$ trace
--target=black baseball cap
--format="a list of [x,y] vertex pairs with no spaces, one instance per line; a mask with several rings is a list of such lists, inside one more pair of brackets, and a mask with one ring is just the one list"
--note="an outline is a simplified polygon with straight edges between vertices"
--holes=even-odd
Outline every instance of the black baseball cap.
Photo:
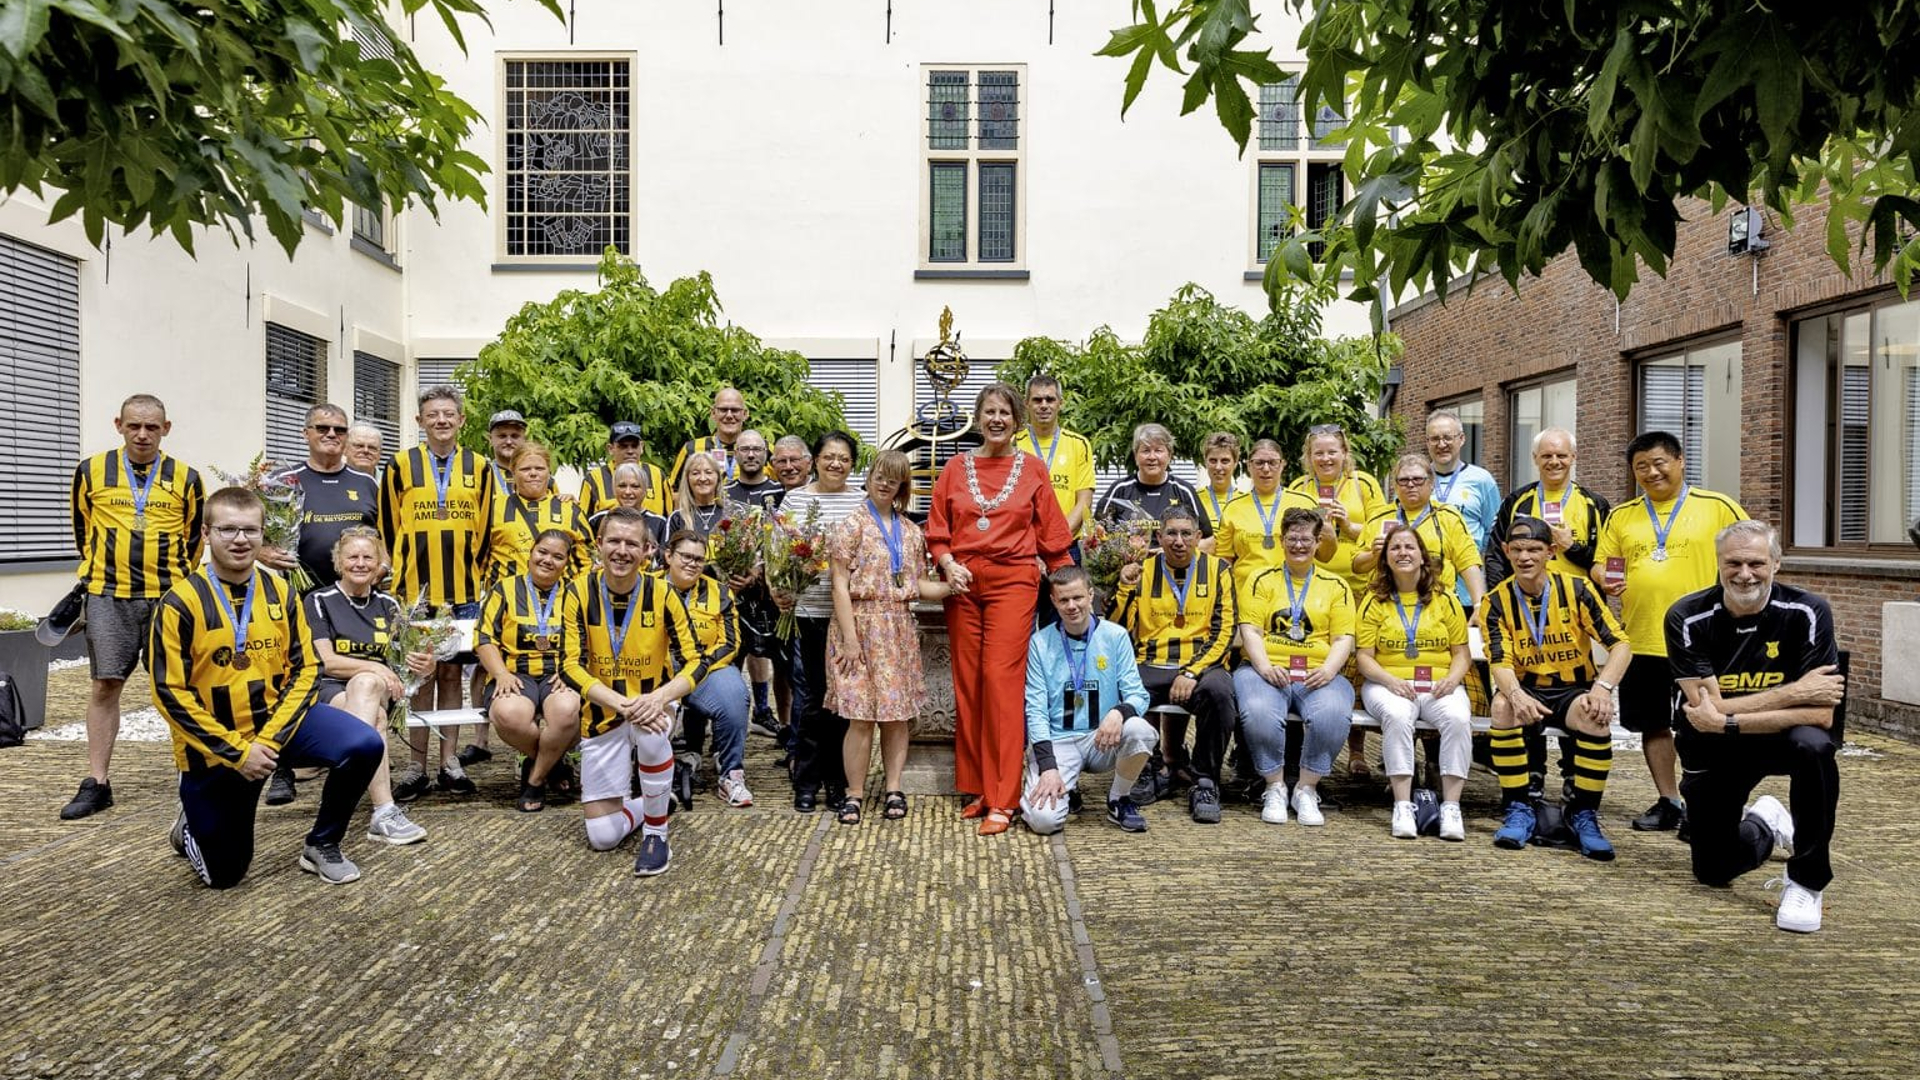
[[642,433],[640,427],[635,423],[627,421],[620,421],[611,425],[608,441],[616,443],[627,439],[642,440]]
[[1507,542],[1525,540],[1551,544],[1553,539],[1550,526],[1540,518],[1529,515],[1521,515],[1515,517],[1508,527]]

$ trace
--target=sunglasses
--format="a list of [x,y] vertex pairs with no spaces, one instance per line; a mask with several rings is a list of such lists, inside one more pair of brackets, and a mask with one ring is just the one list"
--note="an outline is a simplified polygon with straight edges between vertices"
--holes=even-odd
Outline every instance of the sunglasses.
[[323,435],[343,435],[349,430],[347,426],[341,425],[314,424],[310,426],[310,430]]

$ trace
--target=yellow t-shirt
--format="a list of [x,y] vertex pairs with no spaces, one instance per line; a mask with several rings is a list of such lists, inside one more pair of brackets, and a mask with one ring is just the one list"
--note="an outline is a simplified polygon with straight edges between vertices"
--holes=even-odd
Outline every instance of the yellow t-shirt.
[[[1340,576],[1316,569],[1290,582],[1285,567],[1262,571],[1240,586],[1240,622],[1254,626],[1262,636],[1270,663],[1283,670],[1290,669],[1295,656],[1305,656],[1309,668],[1324,664],[1335,638],[1355,635],[1356,621],[1352,592]],[[1305,593],[1301,616],[1303,639],[1297,642],[1288,636],[1291,623],[1290,587],[1295,596]]]
[[[1282,524],[1286,510],[1295,507],[1318,509],[1317,503],[1307,496],[1288,490],[1281,490],[1270,500],[1251,492],[1225,505],[1222,521],[1214,527],[1215,555],[1235,563],[1236,577],[1244,580],[1265,569],[1279,566],[1285,562],[1285,551],[1281,542]],[[1267,543],[1269,535],[1265,514],[1271,514],[1271,548]]]
[[[1434,564],[1437,586],[1451,592],[1461,571],[1473,567],[1482,567],[1483,561],[1464,519],[1455,507],[1437,503],[1429,503],[1427,510],[1410,517],[1395,503],[1390,503],[1370,517],[1363,528],[1362,541],[1354,546],[1355,557],[1371,550],[1371,544],[1389,522],[1404,522],[1413,525]],[[1373,570],[1352,570],[1353,575],[1363,580],[1370,578]]]
[[[1375,660],[1392,675],[1405,680],[1414,680],[1417,666],[1429,668],[1431,679],[1436,683],[1446,676],[1452,661],[1451,647],[1468,643],[1468,624],[1463,609],[1451,591],[1436,588],[1430,601],[1421,607],[1416,593],[1402,593],[1398,598],[1398,606],[1393,600],[1383,601],[1368,593],[1361,602],[1356,620],[1356,647],[1375,649]],[[1400,612],[1401,607],[1415,626],[1414,643],[1418,655],[1407,657],[1408,637]]]
[[1203,485],[1196,491],[1201,513],[1207,518],[1207,524],[1212,531],[1217,534],[1225,517],[1225,511],[1235,501],[1245,497],[1246,493],[1231,487],[1225,496],[1213,491],[1210,485]]
[[[1364,523],[1387,504],[1377,480],[1369,474],[1361,471],[1354,471],[1333,485],[1321,486],[1311,474],[1297,478],[1286,489],[1305,499],[1312,508],[1319,509],[1323,492],[1329,497],[1336,498],[1345,508],[1349,520]],[[1368,575],[1356,575],[1352,569],[1352,559],[1358,543],[1341,532],[1334,555],[1318,565],[1344,577],[1357,596],[1366,592]],[[1370,540],[1363,530],[1362,537]]]
[[1624,558],[1627,589],[1621,597],[1627,635],[1635,655],[1667,656],[1664,623],[1668,608],[1681,597],[1717,583],[1718,575],[1715,539],[1721,529],[1748,516],[1735,499],[1706,489],[1686,487],[1676,499],[1650,506],[1664,525],[1675,504],[1684,499],[1668,533],[1665,561],[1654,560],[1655,532],[1649,509],[1650,500],[1645,494],[1614,509],[1603,525],[1595,554],[1594,575],[1603,577],[1609,558]]
[[[1018,433],[1014,442],[1015,448],[1035,454],[1047,464],[1051,485],[1064,516],[1071,513],[1080,491],[1092,491],[1096,485],[1093,455],[1090,442],[1085,437],[1064,428],[1056,428],[1055,437],[1044,446],[1037,446],[1029,426]],[[1086,526],[1084,519],[1076,539]]]

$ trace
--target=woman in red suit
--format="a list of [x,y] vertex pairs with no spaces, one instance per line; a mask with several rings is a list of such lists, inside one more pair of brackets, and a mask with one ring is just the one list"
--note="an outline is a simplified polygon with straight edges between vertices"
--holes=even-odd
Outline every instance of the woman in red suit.
[[973,796],[962,817],[981,819],[980,835],[1007,832],[1019,797],[1025,741],[1024,686],[1027,651],[1042,571],[1069,564],[1072,538],[1052,488],[1046,465],[1037,456],[1015,450],[1012,439],[1023,423],[1021,399],[1009,385],[997,381],[979,391],[973,422],[985,442],[978,448],[948,460],[934,486],[926,536],[930,553],[954,590],[946,604],[956,701],[956,776],[958,789]]

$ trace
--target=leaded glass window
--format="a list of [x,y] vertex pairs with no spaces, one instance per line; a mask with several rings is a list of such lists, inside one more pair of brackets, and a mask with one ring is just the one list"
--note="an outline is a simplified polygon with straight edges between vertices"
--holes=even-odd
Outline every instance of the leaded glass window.
[[929,74],[929,95],[929,148],[937,150],[964,150],[968,148],[968,134],[970,114],[970,96],[969,73],[965,71],[934,71]]
[[930,165],[931,188],[931,238],[929,260],[935,262],[965,262],[967,258],[966,191],[968,165],[964,162],[937,162]]
[[983,262],[1011,262],[1015,259],[1014,238],[1016,166],[1012,163],[982,163],[979,167],[979,214],[980,220],[979,259]]
[[1295,204],[1295,166],[1291,163],[1263,163],[1258,172],[1257,245],[1257,260],[1262,263],[1270,259],[1275,248],[1290,234],[1292,208]]
[[[1343,108],[1325,104],[1309,112],[1301,98],[1301,76],[1290,72],[1277,81],[1259,87],[1254,165],[1250,257],[1256,268],[1268,262],[1277,248],[1298,228],[1319,229],[1336,216],[1347,195],[1341,167],[1345,142],[1329,139],[1328,133],[1346,124]],[[1310,256],[1317,261],[1324,257],[1324,242],[1309,245]]]
[[510,256],[566,256],[596,258],[607,245],[630,254],[631,206],[631,101],[630,62],[622,59],[579,59],[575,60],[506,60],[504,101],[506,254]]
[[985,150],[1012,150],[1018,146],[1018,74],[1012,71],[984,71],[979,74],[980,117],[979,128],[979,148]]
[[987,264],[1019,264],[1022,260],[1022,198],[1024,144],[1021,134],[1023,68],[946,66],[924,68],[926,123],[922,153],[925,231],[919,256],[922,269],[943,271]]
[[1298,90],[1298,77],[1290,75],[1279,83],[1263,84],[1260,88],[1259,121],[1259,149],[1264,151],[1297,149],[1300,138],[1300,107],[1296,97]]

